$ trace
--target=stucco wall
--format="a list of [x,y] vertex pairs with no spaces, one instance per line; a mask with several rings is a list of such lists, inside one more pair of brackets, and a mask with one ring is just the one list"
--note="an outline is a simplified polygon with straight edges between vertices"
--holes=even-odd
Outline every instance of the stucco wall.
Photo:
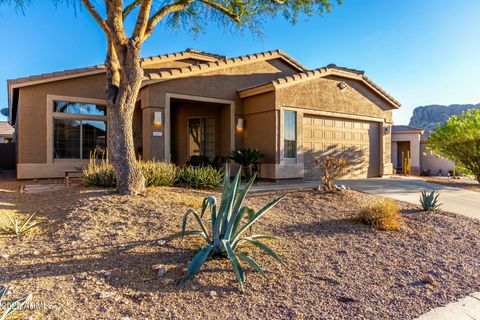
[[[276,78],[297,72],[299,72],[279,59],[275,59],[268,61],[259,61],[243,65],[235,66],[207,73],[192,77],[176,79],[150,84],[146,89],[148,92],[148,97],[146,102],[142,101],[142,108],[166,108],[167,104],[167,93],[171,94],[190,95],[188,96],[228,100],[233,102],[235,110],[235,120],[242,116],[244,112],[243,104],[238,94],[237,90],[254,85],[263,83]],[[235,131],[235,147],[240,148],[245,144],[244,139],[243,132]],[[159,153],[154,152],[160,159],[164,156],[163,152],[159,150]],[[222,117],[222,122],[228,121],[226,113]],[[150,155],[154,154],[153,147],[150,147]],[[165,140],[165,136],[161,139]]]
[[[392,113],[389,106],[362,84],[354,80],[342,79],[335,77],[329,77],[327,78],[319,78],[284,87],[278,89],[276,95],[276,102],[277,108],[284,106],[295,106],[299,108],[304,108],[342,113],[384,118],[386,123],[391,123]],[[345,90],[340,90],[338,85],[341,80],[345,82],[349,85]]]
[[432,154],[430,150],[427,147],[427,141],[421,143],[421,170],[431,170],[430,175],[436,175],[440,174],[440,169],[442,175],[448,175],[449,171],[454,169],[455,163],[449,160],[440,158]]
[[105,99],[105,74],[96,75],[41,84],[28,87],[20,88],[19,93],[19,107],[17,120],[20,124],[18,127],[18,163],[45,163],[47,160],[47,94],[85,98]]

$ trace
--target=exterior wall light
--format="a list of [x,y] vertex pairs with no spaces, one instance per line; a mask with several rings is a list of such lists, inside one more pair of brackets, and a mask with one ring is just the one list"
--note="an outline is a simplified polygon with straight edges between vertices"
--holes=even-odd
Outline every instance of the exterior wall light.
[[245,120],[242,118],[238,118],[237,121],[236,127],[237,131],[243,131],[245,126]]
[[160,111],[155,111],[153,114],[153,125],[156,127],[161,127],[163,123],[162,120],[162,112]]
[[348,86],[346,82],[342,81],[338,83],[338,87],[341,91],[346,90]]

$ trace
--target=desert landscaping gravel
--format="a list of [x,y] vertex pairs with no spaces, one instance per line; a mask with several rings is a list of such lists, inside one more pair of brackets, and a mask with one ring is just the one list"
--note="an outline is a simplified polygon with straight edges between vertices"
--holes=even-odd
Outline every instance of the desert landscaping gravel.
[[[21,316],[36,319],[384,319],[412,319],[429,310],[480,290],[480,221],[442,212],[432,214],[418,211],[418,206],[400,203],[405,228],[396,232],[379,232],[355,221],[355,217],[361,207],[380,198],[352,191],[333,194],[310,190],[291,192],[255,226],[255,233],[273,234],[279,238],[268,242],[286,261],[287,268],[249,247],[245,247],[269,273],[266,278],[246,267],[245,292],[240,292],[229,262],[224,260],[208,261],[192,281],[182,286],[175,285],[175,281],[181,279],[190,260],[202,244],[201,238],[170,239],[169,235],[180,230],[182,215],[188,206],[198,206],[205,195],[212,192],[170,188],[151,188],[142,196],[118,196],[113,191],[72,186],[68,189],[42,194],[30,194],[0,191],[0,210],[22,218],[35,211],[41,224],[32,234],[20,239],[0,238],[0,284],[12,286],[12,298],[27,292],[32,293],[34,302],[46,302],[48,309],[21,312]],[[283,192],[253,193],[247,202],[255,208],[259,208]]]

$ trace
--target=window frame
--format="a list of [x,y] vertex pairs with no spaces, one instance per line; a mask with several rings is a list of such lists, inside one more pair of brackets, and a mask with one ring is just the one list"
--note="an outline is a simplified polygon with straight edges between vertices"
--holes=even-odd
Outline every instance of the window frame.
[[[79,158],[55,158],[54,153],[54,122],[56,119],[65,120],[80,120],[103,121],[106,125],[106,132],[108,132],[108,108],[106,108],[106,116],[95,115],[75,114],[58,112],[54,112],[54,101],[63,101],[75,103],[104,105],[105,107],[107,104],[106,100],[102,99],[98,99],[79,97],[52,95],[47,94],[47,131],[48,135],[47,148],[47,162],[51,163],[59,161],[89,161],[86,159],[82,158],[82,149],[80,149]],[[83,148],[83,142],[80,138],[80,147]],[[108,146],[108,137],[106,143]],[[82,135],[82,130],[79,131]]]
[[[281,142],[282,146],[281,153],[281,158],[286,161],[296,161],[298,157],[298,114],[297,110],[296,110],[284,108],[281,110],[282,114],[281,116],[282,118],[281,126],[282,134],[281,136],[282,138]],[[291,112],[295,115],[294,122],[294,128],[295,146],[294,157],[290,157],[286,156],[285,140],[285,115],[287,112]]]

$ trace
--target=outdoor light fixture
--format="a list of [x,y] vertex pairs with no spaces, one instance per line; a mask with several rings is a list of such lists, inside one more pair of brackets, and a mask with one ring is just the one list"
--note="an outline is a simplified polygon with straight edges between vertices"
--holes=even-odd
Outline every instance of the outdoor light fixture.
[[153,113],[153,125],[156,127],[161,127],[162,125],[162,113],[161,111],[157,111]]
[[243,118],[238,118],[237,121],[236,128],[238,131],[242,131],[244,128],[245,122]]

